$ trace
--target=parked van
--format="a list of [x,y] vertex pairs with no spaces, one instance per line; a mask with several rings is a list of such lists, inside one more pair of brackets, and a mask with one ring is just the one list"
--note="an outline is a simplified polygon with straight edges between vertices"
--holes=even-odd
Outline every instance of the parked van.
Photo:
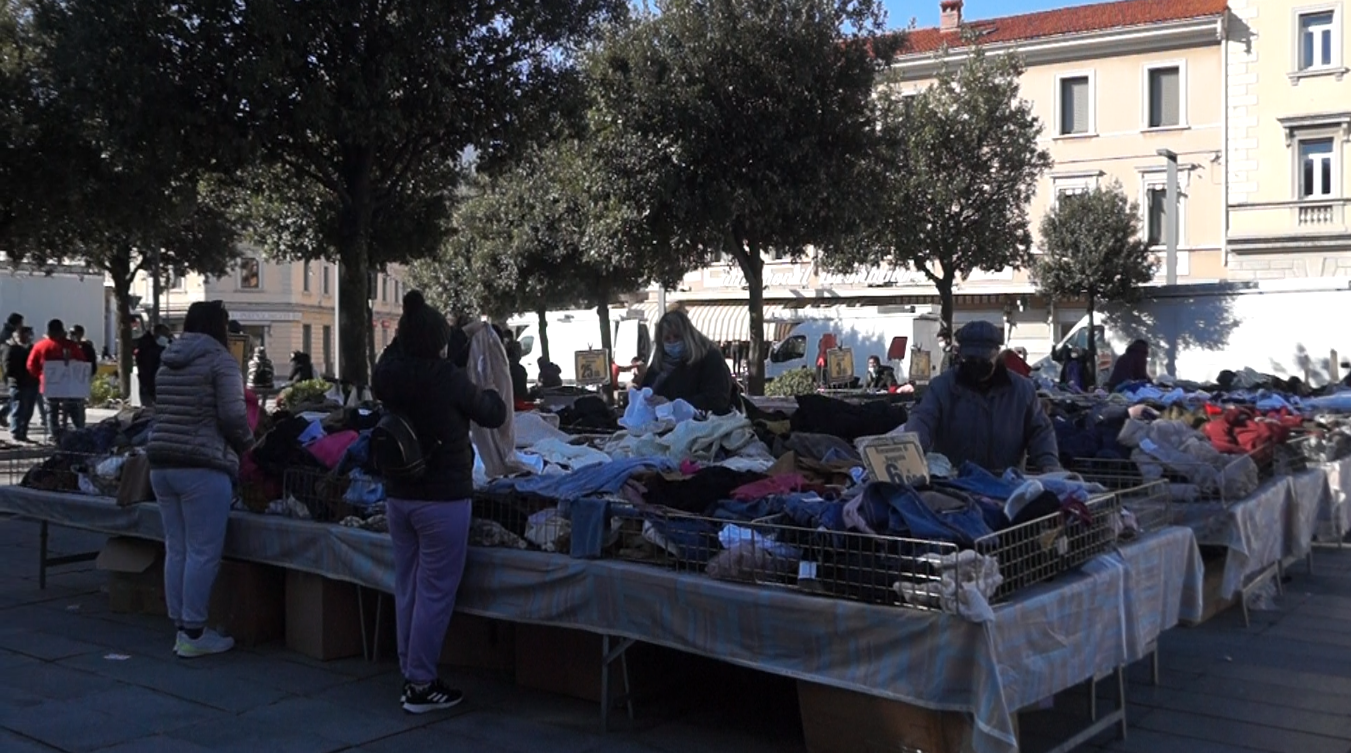
[[[935,306],[832,306],[795,309],[792,313],[800,319],[781,340],[772,345],[765,374],[772,379],[798,368],[815,369],[823,339],[832,334],[836,347],[852,349],[855,375],[861,378],[866,374],[868,358],[874,354],[895,368],[899,381],[907,381],[916,348],[931,355],[928,379],[937,374],[941,365],[941,348],[937,339],[942,321]],[[889,359],[891,347],[896,338],[906,338],[902,358]]]
[[[546,313],[547,331],[551,360],[560,367],[564,384],[576,384],[575,353],[582,351],[602,349],[600,324],[595,310],[554,311]],[[651,354],[651,335],[648,323],[643,321],[641,312],[625,308],[611,308],[610,313],[613,362],[626,366],[636,358],[646,362]],[[532,383],[537,383],[539,378],[538,360],[542,355],[538,318],[535,314],[512,318],[508,323],[516,332],[522,351],[522,362]]]
[[[1203,383],[1215,381],[1221,371],[1249,369],[1284,378],[1297,377],[1313,386],[1326,385],[1338,371],[1335,353],[1351,353],[1351,332],[1337,323],[1351,307],[1351,283],[1344,279],[1214,283],[1160,288],[1136,303],[1108,307],[1096,317],[1099,384],[1107,382],[1114,361],[1135,338],[1150,343],[1150,373]],[[1034,365],[1037,374],[1058,380],[1064,356],[1071,347],[1087,352],[1089,332],[1086,316],[1057,344],[1051,355]]]

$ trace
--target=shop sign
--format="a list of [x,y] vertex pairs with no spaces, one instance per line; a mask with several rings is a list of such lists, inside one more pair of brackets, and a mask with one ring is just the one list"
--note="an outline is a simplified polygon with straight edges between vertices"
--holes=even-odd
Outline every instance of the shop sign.
[[300,321],[303,316],[298,312],[274,312],[242,311],[230,311],[231,318],[240,322],[277,322]]
[[821,286],[860,287],[881,287],[890,285],[909,284],[920,282],[924,280],[923,276],[917,271],[907,266],[894,268],[881,267],[861,268],[849,273],[822,273],[819,278]]
[[916,487],[928,484],[929,478],[926,456],[920,444],[918,435],[910,432],[897,435],[883,437],[873,441],[864,448],[863,454],[864,464],[872,480],[912,486]]
[[611,373],[607,351],[603,350],[587,350],[575,352],[575,363],[576,383],[580,385],[589,386],[604,384],[610,380]]
[[831,385],[849,383],[854,377],[854,362],[852,348],[837,348],[828,350],[826,354],[828,381]]
[[251,337],[246,334],[232,334],[228,336],[230,354],[240,363],[241,372],[247,372],[247,365],[250,357],[249,348]]
[[[765,288],[804,288],[809,286],[812,268],[810,264],[800,263],[768,262],[763,267],[763,284]],[[746,286],[745,275],[738,265],[719,270],[707,270],[704,279],[704,286],[710,288],[741,288]]]

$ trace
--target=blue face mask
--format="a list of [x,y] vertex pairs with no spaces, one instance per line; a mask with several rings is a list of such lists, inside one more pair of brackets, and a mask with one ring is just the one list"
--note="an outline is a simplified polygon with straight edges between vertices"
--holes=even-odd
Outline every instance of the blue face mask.
[[680,341],[663,343],[663,353],[670,359],[676,361],[683,360],[686,356],[686,350],[684,342]]

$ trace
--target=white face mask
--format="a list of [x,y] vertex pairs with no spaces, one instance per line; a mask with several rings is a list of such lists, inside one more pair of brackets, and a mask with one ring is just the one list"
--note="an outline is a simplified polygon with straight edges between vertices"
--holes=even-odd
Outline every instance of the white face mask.
[[160,336],[155,339],[158,345],[163,348],[167,348],[169,344],[168,337]]

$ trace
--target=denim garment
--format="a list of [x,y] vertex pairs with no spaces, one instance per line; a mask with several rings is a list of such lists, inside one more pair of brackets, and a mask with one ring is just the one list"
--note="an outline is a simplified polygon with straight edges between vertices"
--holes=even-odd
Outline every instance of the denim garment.
[[27,387],[22,387],[11,385],[9,389],[9,427],[12,437],[17,440],[27,439],[32,416],[40,396],[37,386]]
[[560,503],[559,510],[571,520],[571,532],[570,555],[575,558],[592,559],[601,558],[610,518],[610,503],[606,500],[594,498],[583,498]]
[[846,530],[843,514],[844,506],[843,502],[825,500],[814,494],[805,495],[786,495],[782,496],[784,511],[797,525],[808,528],[835,531],[842,531]]
[[601,493],[617,493],[635,473],[645,470],[672,471],[676,468],[667,458],[625,458],[607,463],[584,467],[563,475],[538,476],[516,479],[505,479],[492,483],[489,488],[495,491],[513,489],[522,493],[531,493],[558,500],[577,499]]
[[964,547],[972,547],[976,539],[993,533],[985,521],[982,511],[972,502],[961,509],[939,513],[930,508],[911,487],[887,483],[873,483],[865,491],[865,502],[871,505],[884,503],[890,506],[894,514],[891,519],[890,528],[893,533],[903,526],[911,537],[949,542]]
[[1034,480],[1040,483],[1045,490],[1053,493],[1063,501],[1072,500],[1086,502],[1095,493],[1094,489],[1101,488],[1094,484],[1090,490],[1090,484],[1066,479],[1060,479],[1037,476],[1030,479],[1020,472],[1010,468],[1004,475],[1004,480],[1021,486],[1028,481]]
[[672,546],[678,550],[678,557],[682,562],[703,565],[715,555],[722,551],[719,535],[723,525],[706,520],[680,518],[667,521],[659,519],[650,521],[657,532]]
[[784,512],[785,504],[785,497],[767,497],[748,501],[728,500],[719,501],[712,506],[711,516],[720,520],[737,521],[750,521],[764,518]]
[[203,468],[151,469],[150,480],[156,496],[163,524],[166,551],[164,568],[166,605],[169,617],[178,625],[189,628],[201,628],[207,625],[210,598],[222,555],[233,494],[231,479],[225,472]]
[[969,461],[962,464],[957,478],[936,481],[935,486],[955,489],[1005,502],[1021,485],[1021,481],[1012,481],[1007,478],[1000,478],[974,463]]

